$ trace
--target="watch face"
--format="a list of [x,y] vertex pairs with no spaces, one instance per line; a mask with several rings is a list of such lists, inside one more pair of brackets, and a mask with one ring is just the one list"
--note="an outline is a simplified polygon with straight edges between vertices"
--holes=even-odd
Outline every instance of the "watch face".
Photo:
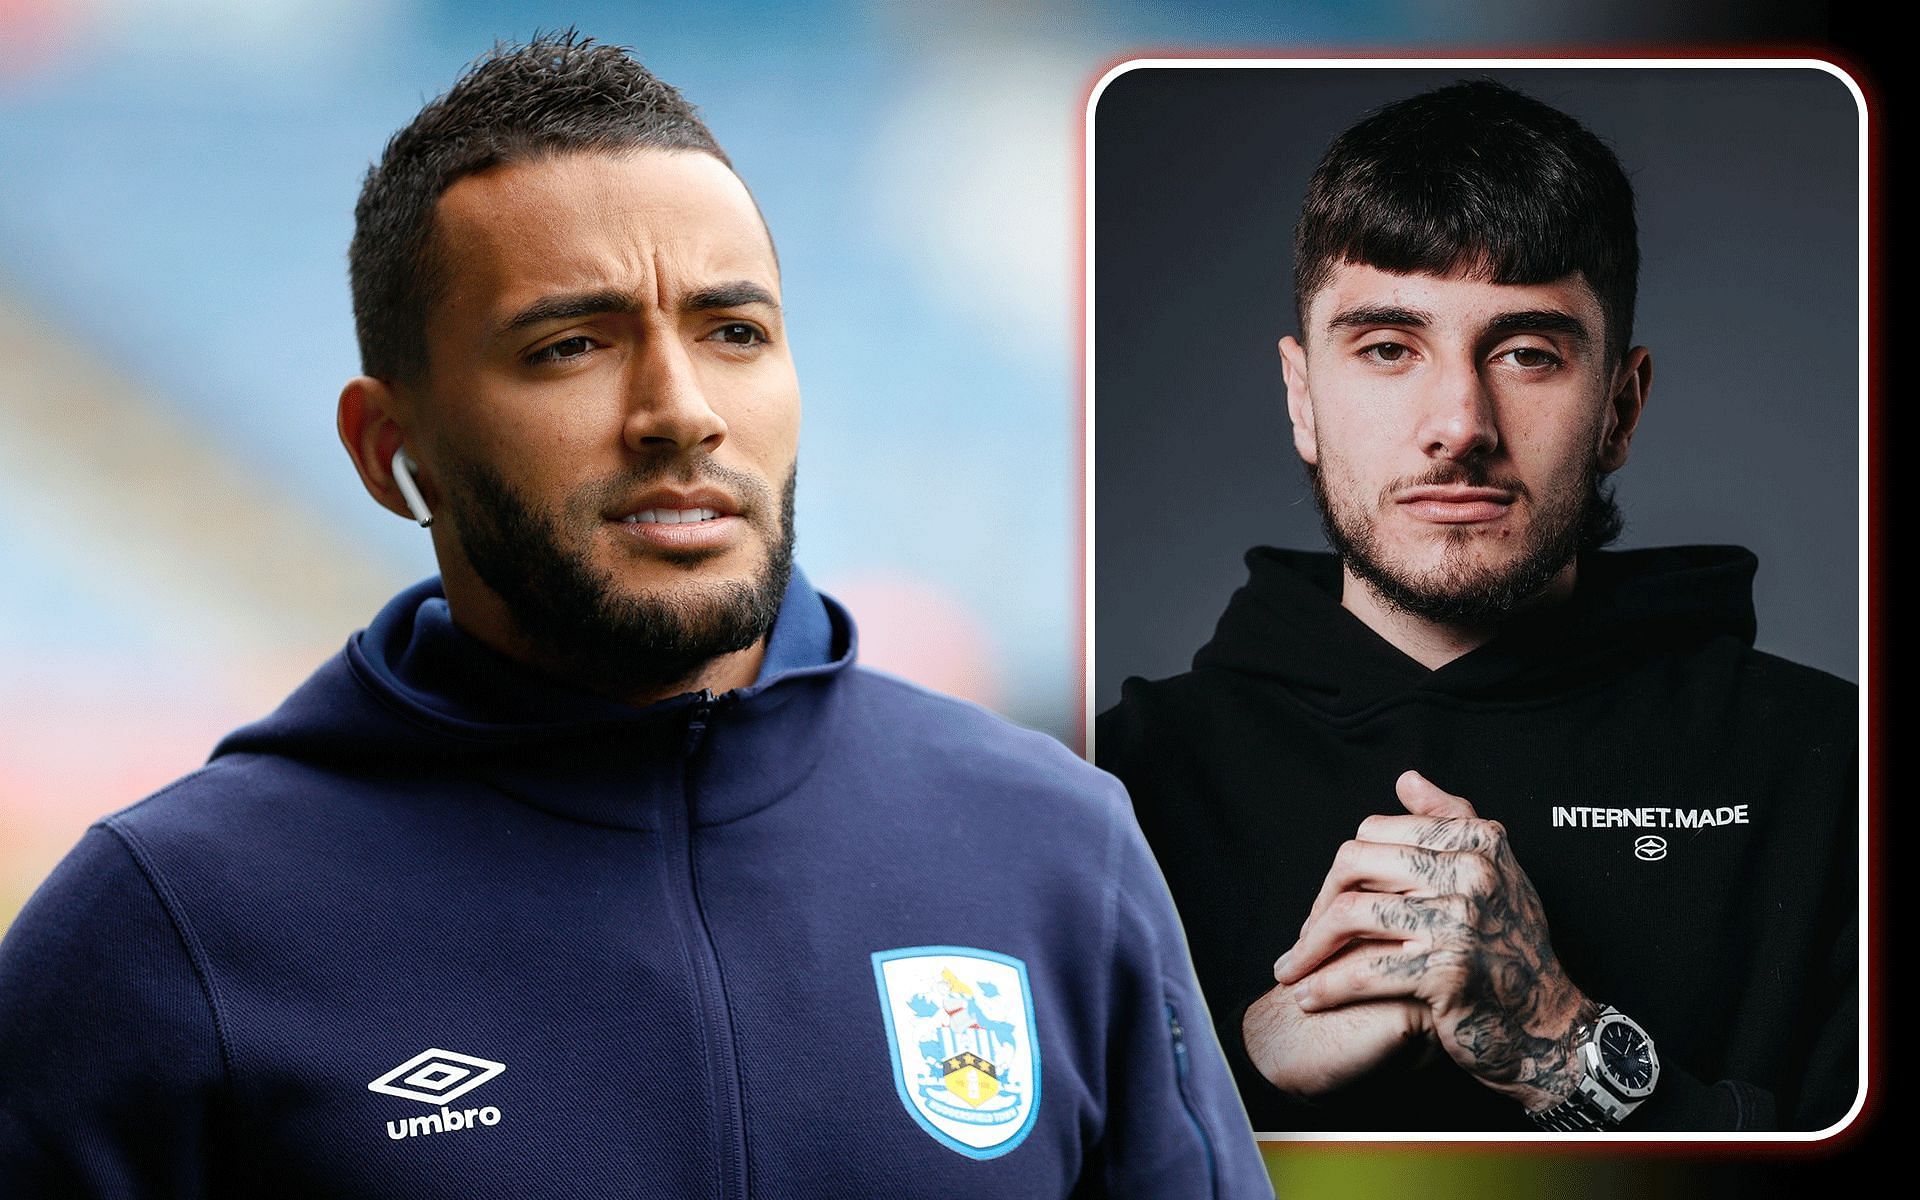
[[1641,1030],[1623,1019],[1607,1021],[1598,1032],[1597,1047],[1604,1072],[1629,1095],[1643,1095],[1651,1090],[1656,1077],[1657,1068],[1652,1043]]

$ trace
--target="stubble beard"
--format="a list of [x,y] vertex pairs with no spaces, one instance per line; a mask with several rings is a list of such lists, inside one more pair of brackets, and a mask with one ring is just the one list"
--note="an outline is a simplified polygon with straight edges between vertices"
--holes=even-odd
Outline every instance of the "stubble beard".
[[1391,558],[1382,546],[1374,514],[1392,503],[1388,495],[1399,488],[1424,485],[1500,486],[1530,500],[1528,489],[1518,480],[1495,478],[1482,459],[1468,459],[1442,464],[1418,479],[1397,480],[1381,491],[1372,509],[1357,508],[1334,496],[1319,466],[1307,468],[1327,539],[1345,567],[1386,607],[1436,623],[1485,626],[1508,618],[1535,599],[1583,549],[1597,549],[1617,536],[1624,522],[1593,454],[1572,482],[1540,497],[1520,551],[1505,563],[1482,563],[1474,550],[1487,536],[1469,527],[1445,529],[1442,562],[1436,567],[1417,574]]
[[[776,508],[770,490],[756,477],[703,460],[699,463],[662,461],[576,491],[561,513],[544,512],[524,501],[493,468],[481,463],[460,463],[453,472],[460,499],[450,514],[467,559],[480,579],[501,598],[519,633],[551,671],[601,694],[621,696],[652,692],[691,682],[712,659],[748,648],[771,633],[792,574],[796,470],[789,470]],[[724,485],[743,502],[741,515],[758,534],[767,553],[749,579],[689,580],[672,588],[638,593],[622,590],[612,573],[594,566],[588,549],[611,502],[669,478],[684,485],[701,479]],[[653,551],[661,561],[689,567],[712,555],[710,551]],[[567,537],[568,529],[588,531],[580,538]]]

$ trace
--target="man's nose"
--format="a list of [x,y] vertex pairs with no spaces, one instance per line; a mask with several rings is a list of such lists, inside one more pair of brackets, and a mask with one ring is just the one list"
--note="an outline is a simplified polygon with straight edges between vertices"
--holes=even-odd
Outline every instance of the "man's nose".
[[663,334],[642,344],[635,355],[628,383],[628,412],[623,435],[630,450],[652,452],[671,449],[684,453],[701,447],[710,452],[722,443],[728,431],[727,423],[712,406],[691,351],[673,335]]
[[1417,436],[1424,453],[1430,456],[1457,460],[1492,452],[1500,443],[1494,400],[1485,380],[1472,362],[1446,363],[1432,376],[1433,386],[1424,397]]

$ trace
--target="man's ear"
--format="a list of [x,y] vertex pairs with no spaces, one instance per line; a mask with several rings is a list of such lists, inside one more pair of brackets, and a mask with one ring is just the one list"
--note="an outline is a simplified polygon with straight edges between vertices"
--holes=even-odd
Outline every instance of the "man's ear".
[[1631,441],[1647,402],[1652,380],[1651,353],[1644,347],[1634,347],[1624,356],[1611,381],[1611,389],[1603,419],[1597,465],[1602,472],[1610,473],[1625,465]]
[[1285,336],[1278,343],[1287,395],[1287,405],[1296,451],[1308,466],[1318,466],[1317,438],[1315,428],[1313,402],[1308,382],[1305,348],[1293,336]]
[[[344,385],[337,407],[337,429],[342,442],[353,461],[366,490],[382,506],[399,515],[411,517],[406,500],[393,478],[392,461],[396,451],[408,442],[402,421],[403,401],[389,382],[369,376],[356,376]],[[430,507],[436,498],[423,465],[416,480]],[[420,447],[408,445],[409,456],[420,464]]]

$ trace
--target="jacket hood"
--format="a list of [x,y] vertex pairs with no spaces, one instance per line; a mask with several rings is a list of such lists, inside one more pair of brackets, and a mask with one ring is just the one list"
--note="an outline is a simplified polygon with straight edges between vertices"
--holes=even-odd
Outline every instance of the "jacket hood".
[[1335,555],[1257,546],[1246,555],[1250,579],[1234,594],[1211,639],[1195,656],[1194,668],[1216,668],[1276,679],[1328,707],[1348,712],[1415,688],[1481,698],[1528,699],[1584,685],[1657,651],[1728,635],[1750,646],[1756,633],[1751,587],[1758,561],[1751,552],[1735,546],[1685,546],[1585,554],[1580,560],[1574,593],[1565,603],[1516,616],[1493,640],[1433,672],[1386,641],[1340,604],[1341,570]]
[[211,759],[264,753],[357,773],[416,773],[432,777],[476,775],[540,805],[590,819],[650,827],[632,777],[640,764],[680,761],[690,747],[689,726],[697,722],[730,744],[723,766],[758,801],[777,798],[811,767],[802,732],[809,708],[825,702],[826,683],[856,660],[856,632],[844,607],[815,590],[797,567],[791,577],[756,681],[721,696],[687,693],[638,709],[546,677],[490,649],[454,624],[438,576],[403,590],[271,714],[226,736]]

